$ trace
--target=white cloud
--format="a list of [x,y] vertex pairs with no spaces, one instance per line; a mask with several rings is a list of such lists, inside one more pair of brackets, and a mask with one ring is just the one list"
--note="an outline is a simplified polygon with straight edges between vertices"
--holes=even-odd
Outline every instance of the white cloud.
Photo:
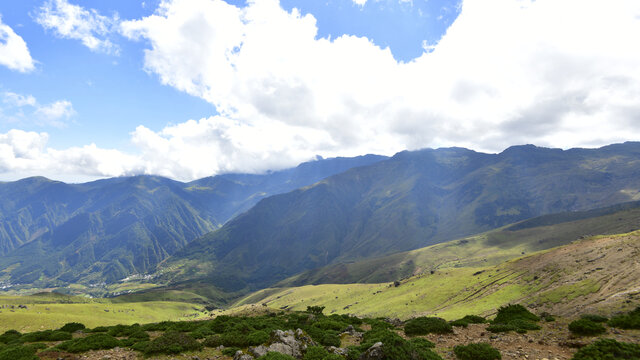
[[390,154],[399,150],[453,145],[488,151],[499,151],[512,144],[531,143],[554,147],[595,146],[640,138],[640,48],[634,44],[640,36],[640,1],[533,0],[464,0],[460,15],[432,50],[407,63],[395,61],[389,49],[381,49],[364,37],[342,36],[334,39],[318,38],[315,18],[283,10],[276,0],[250,0],[246,8],[238,8],[220,0],[164,0],[152,16],[121,23],[122,35],[149,42],[145,55],[145,70],[158,75],[161,82],[214,104],[221,115],[169,126],[157,132],[140,125],[130,136],[137,152],[132,155],[90,146],[59,151],[42,147],[40,142],[25,142],[38,149],[35,153],[46,169],[62,169],[78,161],[85,165],[68,170],[105,176],[138,173],[158,174],[184,180],[231,171],[259,171],[292,165],[318,154],[326,157],[376,153]]
[[34,70],[35,66],[26,43],[22,37],[16,34],[12,28],[2,22],[2,18],[0,15],[0,65],[4,65],[10,69],[19,71],[20,72],[28,72]]
[[55,35],[64,38],[79,40],[87,47],[93,51],[113,54],[117,54],[119,51],[119,47],[108,38],[118,24],[119,20],[117,15],[110,17],[99,14],[96,10],[92,9],[88,10],[78,5],[71,4],[66,0],[47,0],[38,10],[35,20],[46,29],[54,31]]
[[353,0],[354,3],[360,6],[364,6],[366,4],[367,0]]
[[30,132],[13,129],[4,134],[0,134],[0,173],[8,173],[12,179],[29,176],[42,175],[57,179],[63,179],[67,176],[72,175],[68,179],[90,178],[110,176],[127,175],[127,171],[135,170],[136,158],[122,153],[116,150],[100,149],[94,144],[78,147],[74,147],[63,150],[57,150],[46,147],[49,136],[45,133]]
[[[311,16],[283,10],[276,0],[249,1],[247,8],[238,8],[220,0],[164,0],[153,16],[122,23],[122,33],[130,38],[149,40],[150,47],[145,53],[145,69],[160,76],[161,82],[213,103],[223,116],[231,119],[239,127],[259,128],[267,121],[295,131],[305,129],[322,135],[318,140],[305,138],[303,148],[327,156],[365,152],[391,153],[407,148],[448,145],[468,146],[481,150],[498,151],[513,143],[530,142],[542,145],[564,147],[598,144],[637,138],[640,133],[635,102],[640,94],[640,48],[634,45],[640,34],[640,3],[634,0],[613,2],[570,0],[560,2],[551,0],[468,0],[462,3],[461,14],[440,41],[417,59],[407,63],[397,62],[388,49],[381,49],[365,38],[343,36],[333,39],[317,38],[316,20]],[[275,135],[273,143],[287,141]]]
[[11,92],[5,92],[0,95],[2,102],[0,105],[0,118],[12,122],[32,122],[41,126],[47,126],[62,127],[66,126],[66,121],[76,114],[72,103],[66,100],[60,100],[47,104],[40,104],[33,95],[24,95]]

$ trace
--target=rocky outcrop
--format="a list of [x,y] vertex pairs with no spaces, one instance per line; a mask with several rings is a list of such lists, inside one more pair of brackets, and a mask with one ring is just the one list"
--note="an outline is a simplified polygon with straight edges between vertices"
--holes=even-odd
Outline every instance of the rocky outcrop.
[[270,341],[265,344],[248,348],[248,354],[244,354],[241,350],[234,356],[234,360],[249,360],[263,356],[270,352],[276,352],[291,356],[300,359],[302,359],[304,353],[309,346],[318,346],[301,328],[294,331],[290,330],[284,331],[280,330],[276,330],[272,332]]

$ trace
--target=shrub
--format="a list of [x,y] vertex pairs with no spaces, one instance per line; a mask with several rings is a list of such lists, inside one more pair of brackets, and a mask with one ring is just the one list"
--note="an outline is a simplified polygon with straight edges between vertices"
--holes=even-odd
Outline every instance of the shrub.
[[439,356],[428,348],[430,343],[419,342],[407,341],[394,332],[384,329],[375,329],[364,333],[361,345],[350,349],[347,358],[350,359],[358,358],[362,352],[364,352],[377,342],[382,342],[384,355],[384,359],[405,360],[442,360]]
[[222,350],[222,354],[227,356],[234,357],[235,353],[239,350],[241,350],[240,348],[236,347],[227,347]]
[[425,335],[431,333],[435,333],[440,334],[449,333],[453,332],[452,326],[443,319],[434,317],[419,317],[410,320],[405,324],[404,331],[407,336]]
[[427,350],[430,349],[435,348],[435,344],[428,340],[423,338],[414,338],[410,340],[410,343],[415,347],[419,349]]
[[202,344],[207,347],[217,347],[221,345],[222,345],[222,340],[220,335],[214,335],[207,337],[203,342]]
[[115,337],[122,337],[129,336],[134,333],[137,333],[143,331],[143,327],[142,326],[138,324],[128,325],[119,325],[121,324],[110,327],[108,331],[108,334]]
[[71,333],[81,330],[85,329],[86,328],[84,324],[79,323],[75,322],[70,322],[72,323],[67,323],[58,330],[63,331]]
[[57,348],[72,353],[78,353],[92,350],[111,349],[122,345],[120,341],[114,337],[103,333],[96,333],[98,334],[93,334],[86,337],[66,341],[58,345]]
[[580,317],[583,319],[589,320],[593,322],[600,323],[606,323],[609,319],[606,317],[598,315],[592,314],[584,314]]
[[130,346],[131,349],[142,352],[146,352],[145,351],[150,343],[150,341],[139,341],[141,342],[137,342],[131,345]]
[[625,359],[636,359],[640,358],[640,345],[630,343],[618,342],[612,339],[602,339],[582,348],[575,353],[572,359],[575,360],[592,360]]
[[265,331],[260,330],[250,333],[247,337],[246,336],[248,345],[253,345],[255,346],[260,345],[269,341],[270,337]]
[[175,354],[191,350],[200,350],[203,346],[190,335],[184,333],[173,331],[166,331],[164,334],[150,342],[145,348],[143,352],[148,355],[151,354]]
[[0,349],[0,360],[38,360],[39,358],[35,355],[36,349],[32,347],[28,346],[15,345],[11,345]]
[[495,333],[514,331],[518,329],[518,328],[512,325],[508,324],[492,324],[487,327],[487,331],[489,331]]
[[295,360],[295,358],[291,357],[291,356],[276,352],[268,352],[267,354],[258,358],[258,360]]
[[331,346],[340,347],[341,342],[340,338],[337,334],[329,332],[325,332],[324,335],[321,340],[320,343],[325,346]]
[[485,323],[488,321],[483,317],[475,315],[466,315],[461,319],[459,320],[463,320],[469,323],[470,324],[478,324]]
[[70,340],[72,337],[71,333],[63,331],[55,330],[46,330],[42,331],[38,331],[24,334],[19,341],[26,342],[51,341],[59,341]]
[[327,356],[329,355],[329,352],[322,347],[320,346],[311,346],[313,347],[308,347],[305,354],[303,358],[303,360],[322,360]]
[[206,337],[207,336],[215,334],[215,332],[209,327],[205,326],[201,326],[195,330],[190,333],[190,335],[196,339],[201,339]]
[[0,336],[0,341],[1,343],[10,344],[18,343],[19,342],[22,335],[21,333],[15,330],[8,330]]
[[570,323],[568,327],[571,332],[578,335],[584,335],[588,336],[600,334],[605,333],[606,329],[599,323],[589,320],[590,319],[581,318]]
[[454,353],[458,359],[463,360],[497,360],[501,359],[501,355],[499,351],[490,345],[486,343],[476,343],[478,344],[460,345],[454,347]]
[[325,306],[307,306],[307,312],[317,315],[321,315],[323,312],[325,308]]
[[93,333],[106,332],[110,329],[109,328],[105,326],[99,326],[89,331]]
[[499,308],[496,317],[493,321],[493,323],[500,323],[505,324],[517,319],[527,321],[536,322],[540,320],[539,317],[529,311],[523,306],[519,304],[511,304]]
[[535,322],[540,321],[539,317],[528,311],[524,306],[517,304],[511,304],[499,308],[496,316],[487,330],[493,332],[505,332],[514,330],[519,333],[524,333],[528,330],[538,330],[541,328]]
[[625,329],[640,329],[640,307],[637,307],[636,309],[624,315],[615,316],[611,318],[608,322],[609,326]]
[[324,330],[331,330],[340,331],[346,328],[349,324],[333,320],[327,319],[322,319],[316,322],[312,325],[314,326]]
[[449,323],[451,326],[458,327],[464,327],[464,328],[468,327],[469,323],[468,322],[461,319],[457,319],[459,320],[450,321]]
[[149,334],[147,332],[140,330],[138,331],[133,333],[129,335],[128,339],[134,339],[137,341],[135,342],[144,341],[148,341],[150,338]]

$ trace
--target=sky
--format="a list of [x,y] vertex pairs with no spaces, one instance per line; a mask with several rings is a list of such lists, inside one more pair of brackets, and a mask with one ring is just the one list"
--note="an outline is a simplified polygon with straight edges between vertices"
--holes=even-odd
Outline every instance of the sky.
[[279,0],[25,0],[0,2],[0,182],[38,175],[71,183],[106,177],[151,174],[184,181],[231,172],[259,173],[293,166],[318,157],[355,156],[370,153],[391,155],[399,151],[454,146],[495,153],[513,145],[526,144],[558,148],[597,147],[613,143],[640,140],[640,0],[620,0]]

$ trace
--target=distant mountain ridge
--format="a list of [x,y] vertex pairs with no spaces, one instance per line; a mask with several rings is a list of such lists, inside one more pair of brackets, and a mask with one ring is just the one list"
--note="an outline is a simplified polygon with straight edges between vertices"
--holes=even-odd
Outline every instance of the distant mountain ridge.
[[12,283],[38,283],[42,285],[58,285],[81,281],[87,283],[111,282],[135,273],[144,273],[190,241],[219,227],[234,216],[248,209],[262,198],[312,184],[326,177],[357,166],[368,165],[386,158],[378,155],[367,155],[353,158],[332,158],[304,163],[295,168],[260,175],[242,174],[227,174],[184,183],[157,176],[139,176],[105,179],[82,184],[67,184],[38,177],[0,184],[0,272],[0,281]]
[[221,228],[191,243],[163,263],[160,272],[166,281],[178,283],[191,280],[223,287],[230,285],[233,292],[244,286],[250,289],[265,287],[300,272],[336,263],[354,261],[422,247],[482,232],[536,216],[567,211],[586,210],[640,199],[640,143],[630,142],[593,149],[549,149],[528,145],[511,147],[499,154],[485,154],[460,148],[429,149],[399,153],[389,159],[364,167],[355,168],[328,178],[309,187],[263,199],[250,210],[229,222]]

